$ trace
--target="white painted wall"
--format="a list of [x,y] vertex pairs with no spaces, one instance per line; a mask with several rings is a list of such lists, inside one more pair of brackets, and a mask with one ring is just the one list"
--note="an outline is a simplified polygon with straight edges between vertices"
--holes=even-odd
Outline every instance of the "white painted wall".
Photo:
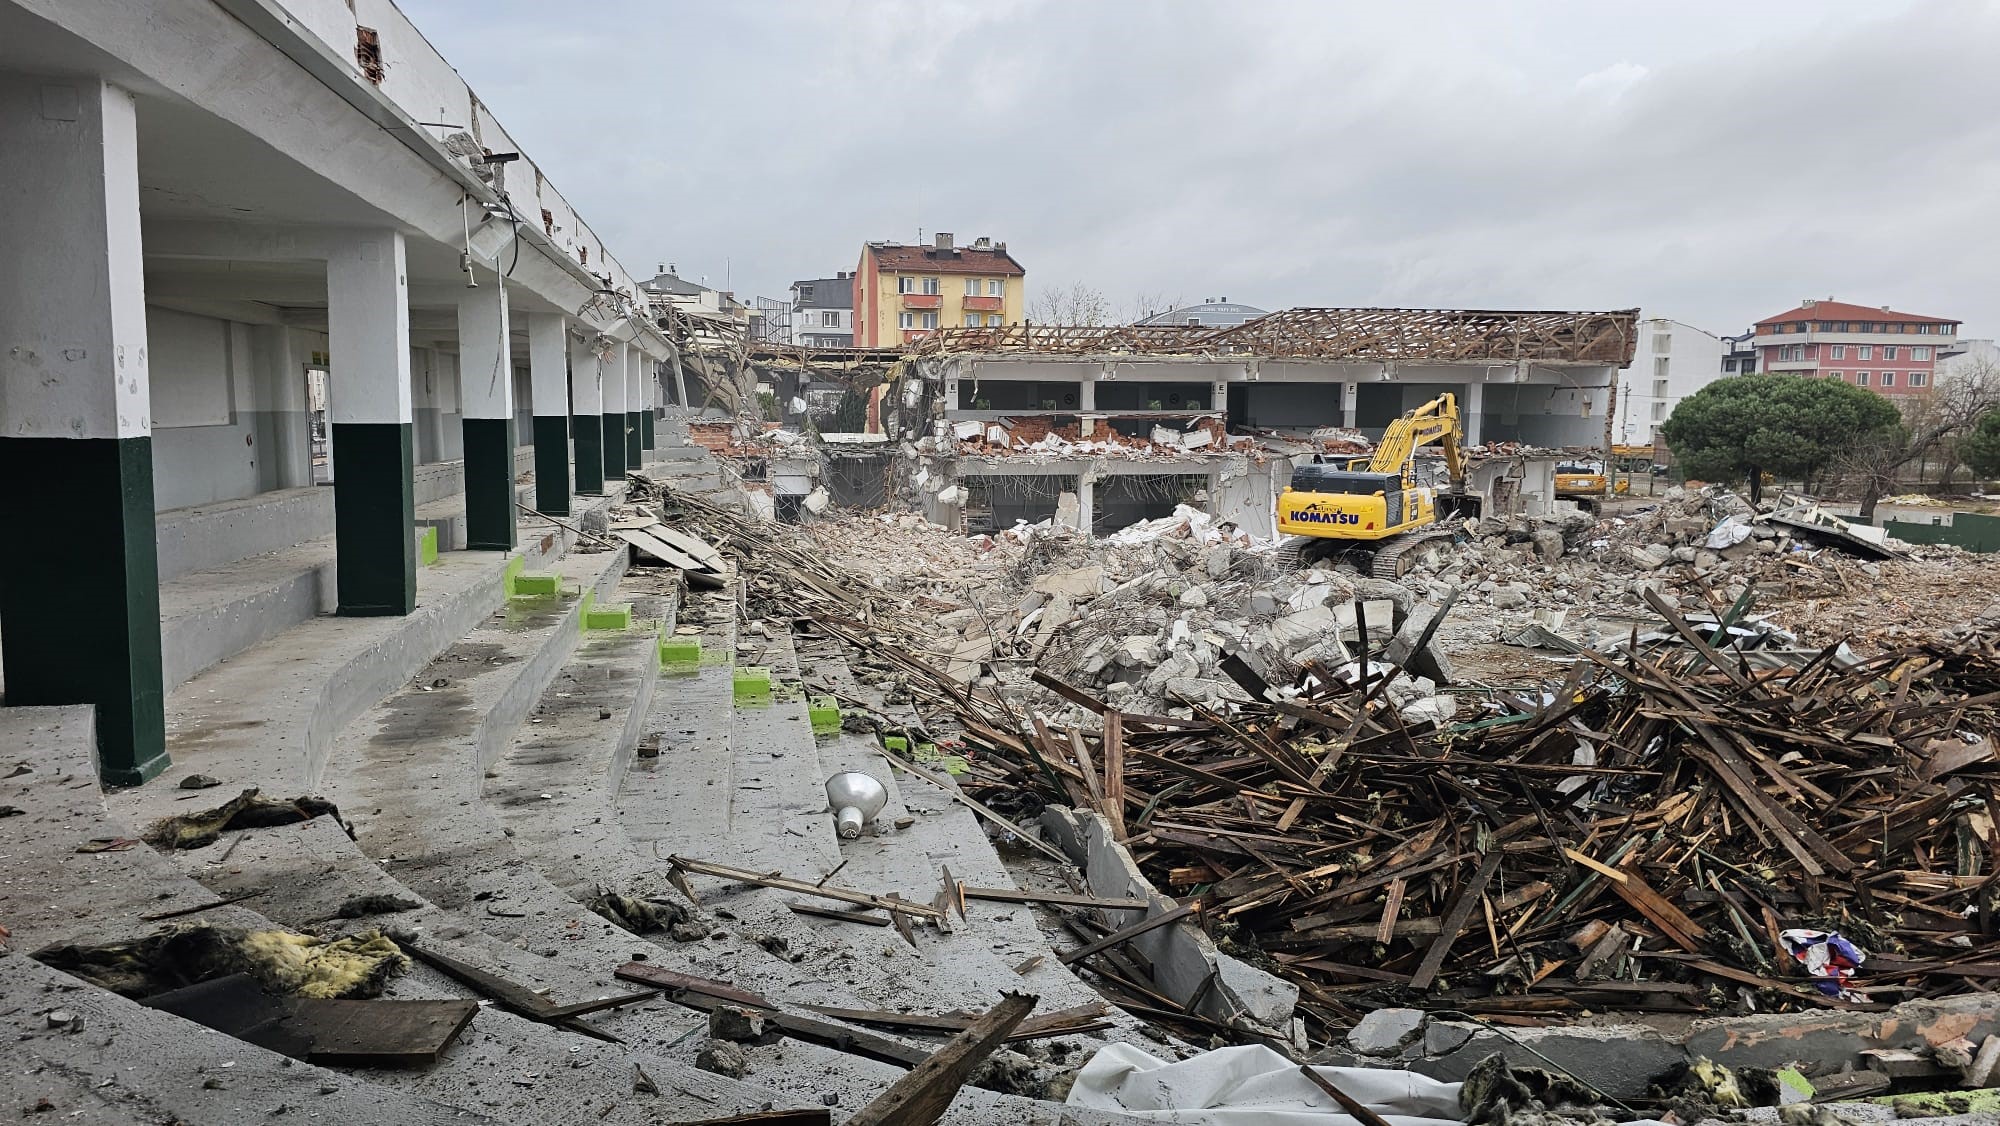
[[[303,359],[310,351],[249,325],[154,307],[146,311],[152,361],[151,407],[156,419],[152,440],[156,510],[214,503],[305,483],[298,462],[306,448],[308,419],[303,411]],[[284,385],[289,377],[302,386]]]

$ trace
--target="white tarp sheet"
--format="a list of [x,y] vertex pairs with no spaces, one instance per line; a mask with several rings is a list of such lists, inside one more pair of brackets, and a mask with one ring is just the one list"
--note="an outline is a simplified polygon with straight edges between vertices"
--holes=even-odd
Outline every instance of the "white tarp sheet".
[[[1334,1099],[1301,1074],[1298,1066],[1271,1049],[1257,1045],[1216,1049],[1176,1063],[1162,1060],[1125,1043],[1107,1044],[1081,1069],[1067,1102],[1076,1107],[1123,1112],[1142,1119],[1196,1126],[1359,1126],[1357,1120],[1340,1110]],[[1348,1095],[1383,1116],[1393,1126],[1443,1126],[1462,1122],[1458,1083],[1446,1083],[1403,1070],[1322,1066],[1314,1068]]]

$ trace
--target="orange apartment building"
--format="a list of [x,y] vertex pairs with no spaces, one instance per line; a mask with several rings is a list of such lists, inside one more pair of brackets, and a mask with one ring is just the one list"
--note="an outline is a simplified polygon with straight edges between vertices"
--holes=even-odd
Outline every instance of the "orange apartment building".
[[981,237],[968,247],[955,246],[952,233],[939,232],[930,246],[871,242],[864,246],[854,278],[853,343],[859,348],[907,343],[941,327],[996,327],[1023,323],[1025,306],[1025,270],[1008,252],[1005,243]]

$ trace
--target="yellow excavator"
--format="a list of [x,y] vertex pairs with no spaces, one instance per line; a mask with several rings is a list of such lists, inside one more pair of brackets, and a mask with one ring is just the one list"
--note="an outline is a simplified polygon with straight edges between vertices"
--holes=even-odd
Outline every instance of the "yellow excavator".
[[1596,511],[1602,498],[1612,494],[1625,495],[1630,491],[1630,477],[1611,485],[1604,465],[1598,461],[1559,463],[1554,477],[1555,494],[1558,498],[1571,500],[1587,511]]
[[[1371,575],[1388,578],[1400,577],[1412,563],[1411,547],[1452,534],[1436,525],[1440,516],[1477,516],[1481,499],[1466,491],[1459,413],[1454,395],[1445,394],[1391,423],[1372,457],[1350,459],[1343,465],[1316,463],[1294,467],[1291,481],[1277,500],[1279,533],[1299,538],[1285,547],[1303,562],[1340,554]],[[1450,479],[1448,492],[1416,483],[1415,450],[1433,442],[1440,444]]]

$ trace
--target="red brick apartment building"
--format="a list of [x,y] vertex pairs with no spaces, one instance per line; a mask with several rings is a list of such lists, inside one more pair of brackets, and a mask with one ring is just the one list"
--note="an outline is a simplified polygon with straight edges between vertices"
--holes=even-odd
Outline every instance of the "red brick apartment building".
[[1938,361],[1955,349],[1959,322],[1952,319],[1897,312],[1887,308],[1856,305],[1830,300],[1806,300],[1798,307],[1756,322],[1753,340],[1759,356],[1758,370],[1835,378],[1891,396],[1922,394],[1932,386]]

